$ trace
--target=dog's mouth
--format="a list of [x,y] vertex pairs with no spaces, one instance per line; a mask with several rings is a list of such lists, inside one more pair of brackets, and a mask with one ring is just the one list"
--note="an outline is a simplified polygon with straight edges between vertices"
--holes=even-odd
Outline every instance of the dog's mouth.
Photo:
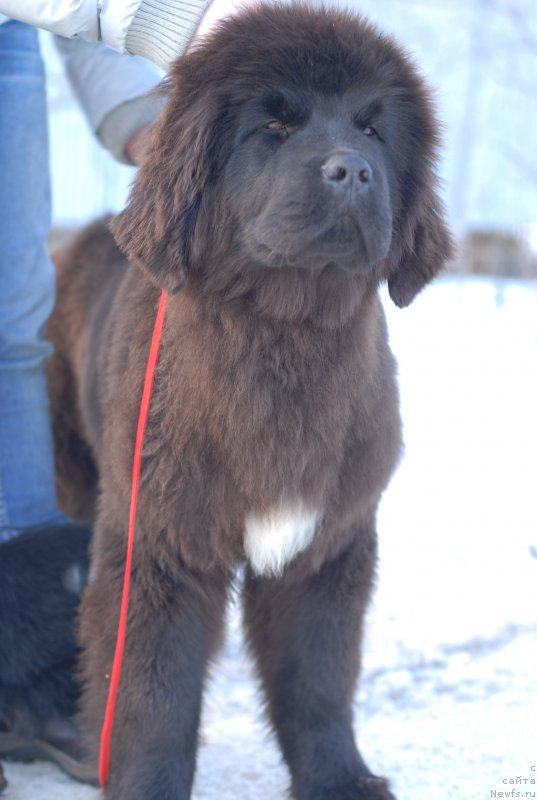
[[329,221],[307,236],[303,231],[292,237],[288,232],[278,237],[276,231],[274,237],[276,243],[272,247],[271,236],[252,236],[248,238],[247,246],[256,263],[270,268],[295,268],[319,271],[323,269],[329,264],[335,264],[346,271],[365,272],[373,268],[388,252],[389,240],[377,242],[375,236],[371,242],[371,237],[365,237],[358,221],[349,215],[340,218],[335,222]]
[[324,247],[333,248],[336,253],[339,250],[346,254],[350,249],[365,249],[365,243],[359,225],[350,217],[344,217],[330,227],[323,233],[319,235],[315,241]]

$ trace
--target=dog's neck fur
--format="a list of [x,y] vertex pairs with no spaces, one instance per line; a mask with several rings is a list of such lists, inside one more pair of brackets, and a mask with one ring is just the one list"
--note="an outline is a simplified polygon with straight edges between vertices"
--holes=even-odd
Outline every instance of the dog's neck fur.
[[246,263],[238,270],[235,261],[227,270],[225,261],[210,258],[206,263],[212,265],[217,264],[217,269],[209,267],[194,272],[190,281],[191,288],[202,295],[208,303],[218,306],[228,303],[241,303],[244,299],[251,306],[253,301],[254,308],[261,317],[280,321],[301,323],[307,321],[322,329],[339,328],[359,312],[360,307],[376,290],[378,279],[373,273],[367,275],[346,272],[334,264],[329,264],[322,271],[299,268],[284,268],[280,269],[253,265]]

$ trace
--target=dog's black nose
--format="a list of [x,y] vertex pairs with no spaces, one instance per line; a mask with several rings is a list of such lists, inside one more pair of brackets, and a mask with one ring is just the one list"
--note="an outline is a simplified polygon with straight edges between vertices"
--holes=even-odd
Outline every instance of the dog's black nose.
[[372,169],[367,160],[358,154],[353,152],[340,151],[333,154],[325,160],[321,168],[322,173],[324,180],[335,188],[346,190],[352,187],[356,191],[362,192],[368,189],[371,183],[373,174]]

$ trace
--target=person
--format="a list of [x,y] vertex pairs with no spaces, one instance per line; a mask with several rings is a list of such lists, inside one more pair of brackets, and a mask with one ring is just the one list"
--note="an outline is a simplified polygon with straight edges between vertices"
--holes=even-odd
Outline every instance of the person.
[[[143,56],[164,68],[224,15],[233,11],[232,0],[187,0],[173,4],[163,0],[117,0],[100,3],[96,0],[67,0],[38,3],[22,0],[0,0],[0,14],[8,15],[0,26],[0,232],[0,543],[30,527],[64,521],[56,508],[49,414],[43,364],[51,349],[43,337],[43,326],[50,313],[54,298],[54,272],[46,251],[50,215],[44,74],[34,25],[65,36],[102,41],[120,52]],[[104,70],[98,83],[92,64],[76,83],[79,93],[85,96],[95,126],[105,137],[119,125],[110,112],[118,104]],[[80,57],[65,44],[63,50],[69,63]],[[102,98],[107,92],[112,95],[109,101]],[[132,133],[132,119],[126,135]]]
[[[162,69],[198,41],[221,18],[237,10],[232,0],[178,0],[177,4],[162,0],[46,0],[40,4],[27,0],[0,0],[0,633],[0,754],[29,758],[37,755],[51,758],[77,777],[85,777],[77,758],[76,732],[70,721],[76,698],[73,672],[77,654],[73,630],[77,604],[87,571],[88,527],[75,524],[59,511],[56,501],[52,434],[44,364],[52,349],[42,333],[54,302],[54,271],[47,252],[50,217],[47,128],[44,71],[38,45],[37,26],[67,38],[59,45],[72,81],[98,138],[121,160],[133,163],[143,157],[143,131],[156,112],[145,96],[156,77],[148,78],[137,60],[119,65],[117,52],[146,58]],[[100,55],[87,42],[102,42]]]

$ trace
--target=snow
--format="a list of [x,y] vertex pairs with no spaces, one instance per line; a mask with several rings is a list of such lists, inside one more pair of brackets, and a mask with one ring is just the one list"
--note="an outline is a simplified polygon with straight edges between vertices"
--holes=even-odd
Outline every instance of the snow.
[[[536,784],[509,784],[509,780],[537,778],[537,317],[537,282],[445,277],[423,293],[408,310],[397,310],[385,295],[392,347],[399,361],[406,450],[402,463],[383,499],[379,516],[380,562],[377,593],[369,615],[363,676],[357,699],[357,733],[362,751],[373,770],[390,777],[398,800],[483,800],[511,790],[537,792]],[[206,700],[194,800],[282,800],[289,779],[266,723],[260,714],[257,687],[242,643],[237,612],[231,612],[229,636],[218,664],[214,667]],[[98,800],[98,791],[72,782],[50,764],[7,765],[5,770],[10,783],[4,800]]]

